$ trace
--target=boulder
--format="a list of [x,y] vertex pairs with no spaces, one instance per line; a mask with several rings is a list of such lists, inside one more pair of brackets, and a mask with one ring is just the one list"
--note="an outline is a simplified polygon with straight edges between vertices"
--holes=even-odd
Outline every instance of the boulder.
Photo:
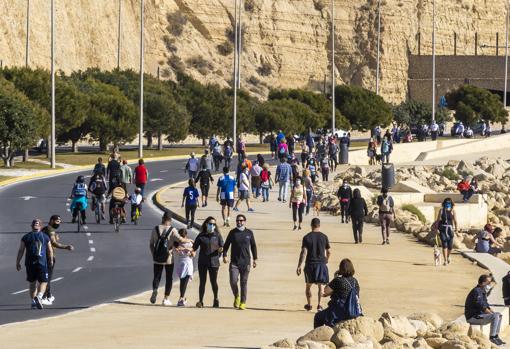
[[443,319],[438,315],[434,313],[430,313],[421,312],[417,313],[414,313],[408,316],[408,319],[413,320],[419,320],[425,322],[429,328],[429,329],[434,330],[438,328],[443,325]]
[[331,341],[339,348],[341,347],[350,345],[355,343],[350,333],[350,332],[345,329],[341,329],[338,331],[332,336]]
[[420,337],[421,338],[416,339],[413,343],[413,348],[418,349],[432,349],[428,344],[425,339]]
[[475,169],[473,165],[463,160],[461,160],[457,166],[457,172],[463,176],[471,175],[474,174],[475,170]]
[[272,344],[270,347],[279,348],[295,348],[295,344],[290,339],[286,338],[281,340],[280,340]]
[[467,336],[470,326],[468,323],[459,321],[452,321],[454,322],[447,323],[442,325],[439,329],[439,331],[442,335],[444,337],[449,334],[454,334],[463,335]]
[[343,349],[374,349],[374,343],[369,339],[365,339],[365,340],[345,346],[341,347]]
[[481,349],[490,349],[491,347],[491,343],[489,339],[481,332],[472,328],[469,329],[468,335],[478,346]]
[[489,166],[486,170],[486,172],[490,173],[492,175],[497,178],[502,178],[505,174],[506,168],[501,165],[498,163],[494,163],[490,165]]
[[351,335],[362,335],[373,338],[378,342],[382,341],[384,334],[384,330],[382,324],[374,319],[369,317],[362,316],[355,319],[344,321],[340,323],[335,326],[335,334],[342,329],[344,329],[351,333]]
[[459,340],[448,340],[448,341],[442,344],[440,348],[441,349],[480,349],[475,344],[469,343],[465,343]]
[[326,341],[318,342],[320,341],[314,341],[306,340],[298,343],[298,347],[304,349],[336,349],[336,347],[334,343]]
[[332,327],[326,326],[321,326],[314,329],[298,339],[297,342],[298,344],[305,341],[330,341],[333,336],[335,332]]
[[424,321],[418,320],[410,319],[408,320],[415,329],[418,337],[422,337],[427,333],[429,329],[427,325]]

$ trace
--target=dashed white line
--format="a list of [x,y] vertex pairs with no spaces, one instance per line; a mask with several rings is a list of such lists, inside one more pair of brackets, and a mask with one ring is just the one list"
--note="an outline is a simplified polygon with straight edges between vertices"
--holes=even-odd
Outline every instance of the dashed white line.
[[168,170],[161,170],[160,173],[164,173],[168,172]]
[[92,235],[90,234],[92,233],[88,232],[87,231],[86,236],[90,237]]
[[70,203],[68,202],[67,201],[66,206],[70,206]]
[[72,211],[68,208],[67,207],[67,212],[71,212]]
[[86,225],[85,225],[82,227],[86,230],[88,230],[88,226]]
[[91,247],[90,250],[90,252],[96,252],[96,249],[93,247]]
[[25,290],[22,290],[11,293],[13,295],[15,295],[29,291],[28,289],[23,289]]
[[87,260],[88,261],[90,262],[91,261],[94,259],[94,256],[89,256]]
[[89,245],[90,244],[93,244],[93,240],[88,240]]
[[81,270],[82,268],[83,267],[79,267],[75,268],[72,272],[73,273],[75,273]]
[[50,280],[53,282],[57,282],[65,278],[63,277],[59,277],[55,279]]

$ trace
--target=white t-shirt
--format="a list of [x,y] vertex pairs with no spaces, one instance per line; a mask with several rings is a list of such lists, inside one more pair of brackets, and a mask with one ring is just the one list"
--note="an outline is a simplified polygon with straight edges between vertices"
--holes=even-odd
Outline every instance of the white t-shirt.
[[240,183],[239,190],[249,190],[249,181],[248,177],[246,173],[242,172],[240,176]]
[[130,200],[131,204],[138,205],[142,202],[143,198],[141,194],[133,194],[130,196]]

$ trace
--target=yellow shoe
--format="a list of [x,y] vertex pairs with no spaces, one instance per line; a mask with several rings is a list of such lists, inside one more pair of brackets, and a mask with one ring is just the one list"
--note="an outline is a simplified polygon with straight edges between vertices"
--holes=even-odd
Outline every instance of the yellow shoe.
[[241,305],[240,298],[239,296],[236,296],[234,302],[233,306],[237,309],[240,308],[240,303]]
[[241,303],[239,306],[239,310],[246,310],[246,303]]

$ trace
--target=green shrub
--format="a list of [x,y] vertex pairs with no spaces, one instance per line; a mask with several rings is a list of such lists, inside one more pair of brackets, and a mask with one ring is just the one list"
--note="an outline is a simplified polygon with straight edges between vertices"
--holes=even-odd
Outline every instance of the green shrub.
[[453,168],[449,167],[447,167],[443,170],[442,175],[443,176],[450,180],[455,181],[459,179],[459,177],[458,175]]
[[421,223],[426,224],[426,219],[423,213],[415,206],[411,204],[407,204],[402,206],[402,210],[408,211],[409,212],[417,216]]

